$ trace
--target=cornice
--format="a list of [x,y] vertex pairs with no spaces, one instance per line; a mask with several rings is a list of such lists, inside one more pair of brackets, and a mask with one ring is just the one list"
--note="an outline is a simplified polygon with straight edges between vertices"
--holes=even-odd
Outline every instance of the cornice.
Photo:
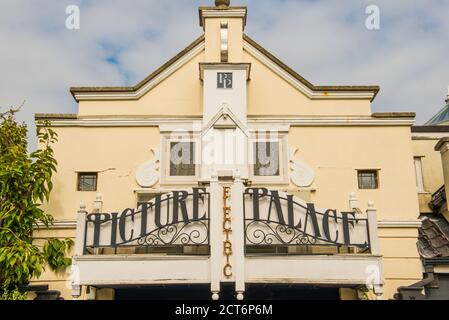
[[[399,119],[391,118],[383,119],[368,117],[306,117],[302,118],[300,117],[276,116],[270,117],[248,116],[248,124],[257,124],[259,127],[264,124],[268,127],[275,125],[304,126],[410,126],[414,123],[412,119]],[[178,124],[187,125],[202,121],[202,116],[182,117],[162,117],[142,118],[138,117],[132,118],[113,118],[109,117],[101,118],[95,118],[63,119],[49,120],[52,127],[140,127],[149,127],[153,126],[158,127],[164,125]]]
[[407,228],[416,229],[420,227],[421,227],[422,222],[419,220],[379,220],[378,223],[378,227],[381,228]]
[[441,154],[443,154],[449,150],[449,137],[444,137],[439,141],[435,147],[435,151],[440,151]]
[[200,26],[204,28],[205,26],[205,18],[239,18],[243,19],[243,28],[245,28],[247,20],[247,7],[241,6],[235,6],[231,7],[199,7],[199,18]]
[[56,229],[76,229],[77,225],[77,221],[75,220],[55,220],[54,223],[47,228],[43,223],[39,223],[37,224],[38,228],[36,228],[37,230],[44,229],[51,229],[49,230]]
[[204,71],[207,70],[245,70],[247,75],[247,80],[250,80],[251,67],[251,63],[201,63],[199,64],[200,74],[200,80],[202,80],[203,82],[204,76]]

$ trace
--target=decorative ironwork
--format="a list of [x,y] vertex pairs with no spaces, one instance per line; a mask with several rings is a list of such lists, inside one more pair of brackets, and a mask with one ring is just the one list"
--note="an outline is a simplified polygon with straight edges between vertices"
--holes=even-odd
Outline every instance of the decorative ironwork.
[[314,245],[318,243],[316,238],[306,234],[301,230],[278,224],[274,222],[262,221],[248,221],[245,228],[247,244],[254,245],[272,245],[276,244],[289,245]]
[[208,246],[210,237],[209,232],[209,219],[210,195],[205,188],[193,188],[193,192],[177,191],[164,195],[158,195],[153,201],[146,203],[141,203],[138,209],[127,209],[120,213],[101,213],[89,214],[86,219],[85,249],[131,247],[159,247],[182,246]]
[[183,245],[209,245],[208,220],[201,220],[199,221],[191,221],[186,224],[183,222],[176,224],[166,226],[154,230],[143,237],[139,238],[136,243],[140,246],[160,246]]
[[[370,250],[369,228],[367,215],[357,214],[353,212],[345,212],[339,213],[335,210],[328,210],[324,212],[318,212],[313,204],[304,204],[291,195],[284,195],[277,191],[270,191],[264,188],[248,188],[243,195],[244,207],[245,235],[245,242],[247,246],[324,246],[351,247],[358,248],[362,251]],[[248,213],[247,206],[250,206],[252,210]]]

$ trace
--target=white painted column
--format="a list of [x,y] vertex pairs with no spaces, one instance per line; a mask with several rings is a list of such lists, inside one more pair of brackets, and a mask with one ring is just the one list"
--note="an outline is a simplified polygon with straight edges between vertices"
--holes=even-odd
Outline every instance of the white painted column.
[[217,173],[213,173],[210,185],[210,227],[209,233],[210,235],[210,260],[211,284],[212,300],[219,300],[220,285],[222,269],[223,253],[222,233],[223,207],[223,192],[222,188],[219,184]]
[[[369,234],[371,249],[371,253],[374,255],[381,255],[378,233],[377,212],[374,205],[374,202],[370,201],[368,204],[367,214],[368,218],[369,230]],[[367,280],[367,285],[372,285],[373,291],[377,300],[382,300],[384,291],[383,288],[383,268],[381,263],[380,270],[378,270],[378,266],[374,269],[367,270],[366,273],[370,280]]]
[[78,299],[81,295],[82,288],[79,282],[79,270],[76,262],[76,258],[84,255],[84,251],[86,228],[86,222],[87,216],[86,205],[82,203],[78,212],[77,221],[76,235],[75,246],[75,250],[74,255],[72,260],[71,275],[71,285],[72,287],[71,294],[74,299]]
[[353,193],[350,193],[349,200],[350,209],[353,210],[357,209],[358,208],[359,208],[358,204],[358,200],[355,192],[351,192]]
[[245,284],[245,237],[244,232],[245,228],[244,223],[244,214],[243,216],[244,206],[243,198],[244,188],[243,181],[240,176],[236,176],[231,191],[232,220],[233,238],[234,241],[233,246],[234,265],[235,265],[234,269],[236,290],[238,300],[244,300]]
[[368,204],[367,214],[368,218],[369,232],[369,237],[371,249],[371,253],[374,255],[379,255],[381,254],[380,250],[378,234],[377,212],[374,206],[374,202],[370,201]]
[[98,193],[96,196],[96,200],[94,202],[94,209],[96,213],[102,213],[103,207],[103,202],[102,195]]
[[84,248],[85,242],[84,244],[86,229],[85,231],[86,225],[86,219],[87,215],[86,206],[85,204],[80,204],[80,209],[78,212],[77,218],[76,239],[74,256],[80,256],[84,255]]

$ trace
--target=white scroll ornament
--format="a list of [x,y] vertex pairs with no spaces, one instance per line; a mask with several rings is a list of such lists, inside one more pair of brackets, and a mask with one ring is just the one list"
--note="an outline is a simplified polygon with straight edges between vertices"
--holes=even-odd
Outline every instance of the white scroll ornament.
[[152,187],[158,183],[160,178],[160,174],[159,170],[160,166],[160,154],[158,149],[151,149],[154,156],[153,159],[145,163],[139,167],[136,171],[136,180],[139,185],[143,188],[148,188]]
[[295,159],[295,155],[296,155],[299,149],[291,148],[289,157],[290,169],[291,170],[290,177],[291,181],[298,187],[310,187],[313,183],[315,178],[315,174],[312,168],[308,165],[302,162]]

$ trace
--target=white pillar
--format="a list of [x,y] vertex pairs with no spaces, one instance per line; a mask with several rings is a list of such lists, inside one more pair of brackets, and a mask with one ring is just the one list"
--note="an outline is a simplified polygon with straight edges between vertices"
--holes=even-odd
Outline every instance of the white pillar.
[[82,291],[82,287],[79,282],[79,270],[76,262],[76,258],[84,255],[85,242],[86,226],[86,221],[87,213],[85,204],[81,203],[77,218],[76,238],[75,243],[75,250],[74,255],[72,260],[71,275],[71,284],[72,288],[71,293],[72,297],[76,300],[81,296]]
[[[367,214],[369,227],[369,234],[371,249],[371,254],[376,255],[381,255],[378,233],[377,212],[374,205],[374,202],[370,201],[368,204]],[[382,266],[380,266],[381,270],[378,270],[377,276],[373,279],[375,283],[369,284],[373,286],[373,291],[376,300],[382,300],[384,291],[383,290],[383,271]]]
[[210,183],[210,208],[209,217],[210,221],[209,225],[210,243],[210,260],[211,284],[212,300],[219,300],[220,285],[222,268],[223,255],[222,232],[221,225],[222,227],[223,213],[223,194],[222,187],[219,185],[217,173],[214,173]]
[[378,234],[377,212],[372,201],[371,200],[368,204],[368,208],[367,213],[369,229],[369,237],[371,249],[371,253],[374,255],[379,255],[381,254],[380,250]]
[[238,300],[243,300],[244,296],[243,295],[245,291],[245,235],[244,214],[243,216],[244,208],[243,196],[244,190],[244,186],[240,176],[236,176],[232,186],[231,195],[232,217],[233,241],[234,239],[233,248],[235,277],[236,291]]
[[96,213],[102,213],[103,207],[103,202],[102,195],[98,193],[96,196],[96,200],[94,202],[94,208]]
[[77,221],[76,236],[75,251],[74,256],[80,256],[84,255],[85,238],[86,228],[86,219],[87,215],[86,206],[84,203],[80,204],[80,209],[78,212]]
[[350,209],[352,210],[356,210],[354,209],[359,208],[358,204],[358,200],[355,192],[351,192],[353,193],[350,193],[349,199]]

